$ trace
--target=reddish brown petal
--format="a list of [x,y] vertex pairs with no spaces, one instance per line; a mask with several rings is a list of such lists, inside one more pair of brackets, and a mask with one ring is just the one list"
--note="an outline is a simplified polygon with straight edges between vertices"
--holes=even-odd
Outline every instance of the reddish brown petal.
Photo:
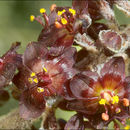
[[89,81],[85,80],[85,76],[81,75],[78,75],[76,76],[71,80],[70,85],[70,89],[73,95],[74,96],[78,98],[81,98],[83,95],[82,96],[83,92],[83,91],[88,90],[89,90],[89,92],[87,96],[89,97],[89,96],[93,94],[93,89],[91,88],[89,88],[88,84],[89,86]]
[[88,9],[88,4],[87,0],[86,1],[84,0],[79,0],[81,1],[77,0],[73,0],[72,5],[74,9],[75,9],[77,14],[86,13],[87,13]]
[[7,53],[2,56],[2,58],[0,58],[0,79],[1,79],[0,83],[0,87],[2,87],[8,85],[9,83],[12,79],[15,73],[17,67],[20,67],[22,63],[21,55],[18,55],[16,52],[16,50],[20,45],[21,44],[16,42],[14,45],[13,43],[10,49]]
[[43,95],[39,94],[41,95],[36,94],[35,90],[36,92],[35,88],[31,90],[28,90],[24,91],[22,95],[21,94],[20,109],[20,116],[25,119],[29,120],[30,119],[35,118],[41,115],[44,110],[45,105],[45,101],[44,100]]
[[113,58],[109,60],[109,61],[104,64],[104,66],[101,71],[101,75],[102,77],[107,74],[113,74],[115,76],[120,76],[123,81],[125,77],[125,65],[124,61],[122,57],[113,57]]
[[66,130],[70,129],[71,130],[71,129],[80,130],[84,130],[85,129],[84,126],[83,120],[83,116],[79,114],[75,114],[77,115],[72,116],[65,126],[64,130],[65,129]]
[[127,78],[126,76],[125,83],[125,87],[126,93],[125,97],[129,99],[130,101],[130,76],[128,76]]
[[70,89],[72,93],[75,97],[81,97],[79,98],[86,96],[84,97],[88,97],[87,98],[92,96],[94,94],[93,85],[96,81],[97,83],[98,78],[98,74],[94,72],[89,71],[86,71],[82,72],[83,73],[77,75],[71,80],[70,85]]
[[23,58],[23,62],[25,66],[26,66],[32,70],[34,69],[31,67],[37,66],[37,70],[40,69],[40,71],[42,67],[40,66],[42,66],[41,63],[41,58],[45,57],[45,56],[47,53],[47,49],[41,44],[37,42],[33,42],[29,44],[28,45],[24,53]]

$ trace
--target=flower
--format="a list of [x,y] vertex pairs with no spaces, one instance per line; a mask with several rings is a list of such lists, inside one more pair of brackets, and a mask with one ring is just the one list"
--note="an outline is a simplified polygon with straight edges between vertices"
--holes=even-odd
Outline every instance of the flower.
[[[56,47],[54,48],[61,46],[66,47],[64,48],[69,47],[73,44],[74,40],[74,37],[76,33],[81,32],[79,33],[84,33],[89,26],[91,25],[91,21],[92,21],[88,14],[84,14],[87,12],[78,12],[78,8],[75,6],[71,7],[73,8],[68,7],[62,8],[64,7],[56,7],[56,5],[52,5],[51,10],[51,14],[50,12],[49,17],[46,13],[44,8],[40,9],[40,12],[45,21],[45,24],[43,23],[41,18],[40,16],[36,17],[32,15],[30,16],[30,20],[33,21],[35,20],[39,22],[43,27],[43,28],[39,36],[38,41],[42,43],[40,44],[43,44],[48,47]],[[85,9],[87,8],[86,6]]]
[[71,78],[72,78],[75,73],[75,71],[72,67],[75,61],[74,59],[74,55],[76,51],[76,49],[71,47],[71,48],[64,49],[66,50],[58,56],[57,57],[52,54],[50,56],[49,50],[41,44],[38,42],[31,42],[27,47],[24,53],[23,58],[23,67],[20,69],[18,74],[14,76],[13,82],[22,92],[21,98],[20,101],[20,114],[23,118],[28,119],[40,116],[42,112],[43,112],[45,107],[46,101],[49,97],[62,96],[60,95],[64,94],[63,90],[63,86],[65,82]]
[[0,59],[0,88],[1,88],[5,86],[9,85],[10,81],[12,80],[16,70],[20,65],[21,63],[21,55],[17,54],[16,49],[17,51],[17,49],[20,45],[21,44],[17,42],[13,44],[8,52],[3,55]]
[[70,100],[67,105],[68,109],[75,110],[78,112],[82,113],[89,121],[89,123],[97,129],[102,129],[103,126],[108,124],[112,120],[116,119],[122,122],[124,120],[130,117],[130,113],[129,109],[130,103],[130,76],[126,77],[125,76],[125,65],[124,61],[122,57],[114,57],[105,63],[99,74],[96,72],[87,71],[83,71],[83,72],[78,74],[71,79],[70,84],[68,89],[70,97],[71,98],[68,97],[65,99]]

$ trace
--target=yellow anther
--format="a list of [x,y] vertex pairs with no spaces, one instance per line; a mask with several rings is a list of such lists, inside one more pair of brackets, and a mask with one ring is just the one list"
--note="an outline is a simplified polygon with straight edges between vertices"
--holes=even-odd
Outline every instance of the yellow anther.
[[65,12],[67,11],[65,9],[61,11],[58,11],[58,16],[60,16]]
[[47,70],[44,66],[43,69],[46,73],[47,71]]
[[30,15],[30,21],[33,22],[35,18],[35,16],[34,15]]
[[105,99],[101,99],[99,102],[100,105],[105,105],[106,104],[106,100]]
[[32,80],[36,83],[38,83],[38,79],[36,78],[35,78]]
[[42,14],[46,12],[46,9],[42,8],[41,7],[40,12]]
[[130,125],[126,125],[124,129],[126,130],[130,130]]
[[28,78],[28,81],[31,83],[33,83],[33,79],[32,78]]
[[61,21],[63,25],[67,24],[67,20],[65,18],[61,18]]
[[112,104],[118,103],[119,101],[119,97],[117,96],[113,96],[112,99],[113,99]]
[[44,92],[44,89],[40,87],[38,87],[37,90],[37,92],[42,93],[40,92]]
[[117,114],[121,112],[121,109],[119,108],[117,108],[116,111]]
[[73,17],[76,13],[76,11],[75,10],[70,8],[69,10],[71,14],[72,12]]
[[29,75],[32,77],[36,76],[37,75],[33,72]]

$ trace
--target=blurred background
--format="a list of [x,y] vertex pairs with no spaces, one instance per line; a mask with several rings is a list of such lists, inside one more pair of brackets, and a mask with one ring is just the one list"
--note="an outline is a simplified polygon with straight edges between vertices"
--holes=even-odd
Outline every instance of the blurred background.
[[[27,44],[31,41],[37,41],[38,36],[42,29],[42,26],[38,23],[36,21],[32,22],[30,22],[30,15],[36,15],[34,16],[40,15],[39,9],[41,8],[45,8],[46,9],[48,14],[49,14],[50,10],[49,11],[51,5],[55,3],[58,6],[70,6],[71,8],[72,2],[71,0],[63,0],[65,1],[59,0],[50,0],[44,1],[46,0],[38,1],[24,1],[26,0],[21,1],[17,0],[6,1],[2,0],[4,1],[0,1],[0,56],[4,54],[10,47],[12,43],[17,41],[22,43],[21,46],[21,48],[19,50],[20,53],[23,53]],[[0,115],[2,115],[9,112],[12,109],[18,106],[18,102],[15,99],[11,98],[10,99],[4,106],[0,107]],[[114,6],[115,13],[119,24],[121,25],[130,23],[130,18],[129,18],[126,16],[120,11],[115,7]],[[71,115],[75,114],[70,112],[68,113],[67,111],[67,115],[65,112],[58,110],[56,115],[58,116],[62,115],[65,119],[69,119],[70,115]]]

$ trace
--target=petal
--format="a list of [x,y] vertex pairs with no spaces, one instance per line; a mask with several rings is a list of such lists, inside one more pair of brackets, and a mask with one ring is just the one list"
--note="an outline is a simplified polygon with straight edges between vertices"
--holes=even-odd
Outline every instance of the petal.
[[[84,71],[80,74],[78,74],[75,76],[74,77],[71,81],[70,84],[70,89],[72,93],[75,97],[83,97],[85,96],[86,98],[91,97],[92,97],[92,96],[94,93],[93,86],[95,82],[97,82],[99,76],[98,75],[96,72],[86,71]],[[85,94],[86,92],[86,96]]]
[[88,86],[89,82],[88,84],[86,83],[87,81],[86,82],[84,81],[86,77],[83,79],[83,75],[76,75],[78,76],[74,76],[74,77],[70,82],[70,89],[74,97],[80,98],[84,96],[82,94],[84,93],[82,92],[88,90],[89,92],[87,96],[88,97],[90,97],[91,94],[93,94],[93,89]]
[[64,129],[66,130],[70,129],[71,130],[71,129],[80,130],[84,130],[85,129],[84,126],[83,120],[83,116],[79,114],[75,114],[75,115],[70,118],[70,119],[66,124]]
[[116,78],[116,76],[120,76],[122,79],[123,81],[125,77],[125,65],[124,61],[122,57],[113,57],[113,58],[109,60],[109,61],[104,64],[104,66],[101,70],[101,74],[102,78],[105,74],[113,74]]
[[[92,115],[96,113],[98,110],[97,104],[94,104],[93,106],[93,102],[90,102],[89,106],[87,106],[88,103],[89,102],[84,100],[86,99],[82,100],[83,99],[79,100],[68,101],[67,104],[66,108],[69,110],[73,110],[77,112],[81,112],[80,113]],[[91,108],[90,106],[91,104]]]
[[125,97],[129,99],[130,101],[130,76],[128,76],[127,78],[126,76],[125,83],[125,87],[126,93]]
[[40,94],[40,95],[36,93],[36,89],[35,88],[33,89],[24,91],[22,95],[21,94],[20,105],[20,116],[25,119],[28,120],[34,118],[35,118],[41,115],[44,110],[45,106],[45,102],[43,96],[43,94]]
[[73,8],[75,9],[77,14],[81,14],[81,12],[82,12],[86,13],[88,9],[88,2],[83,0],[78,1],[80,0],[73,0],[72,3]]
[[16,53],[16,49],[19,47],[20,43],[15,43],[14,45],[13,43],[10,49],[7,53],[2,56],[2,58],[0,58],[0,80],[1,78],[0,83],[0,87],[2,87],[8,85],[9,83],[12,79],[14,75],[17,68],[18,67],[20,67],[22,63],[21,55],[19,55]]
[[[24,53],[23,57],[23,61],[24,65],[31,69],[31,70],[34,69],[35,70],[37,68],[37,71],[40,71],[42,68],[41,59],[46,56],[47,52],[47,49],[41,44],[37,42],[33,42],[29,44],[28,45]],[[31,68],[35,66],[36,66],[38,66],[36,68]]]

